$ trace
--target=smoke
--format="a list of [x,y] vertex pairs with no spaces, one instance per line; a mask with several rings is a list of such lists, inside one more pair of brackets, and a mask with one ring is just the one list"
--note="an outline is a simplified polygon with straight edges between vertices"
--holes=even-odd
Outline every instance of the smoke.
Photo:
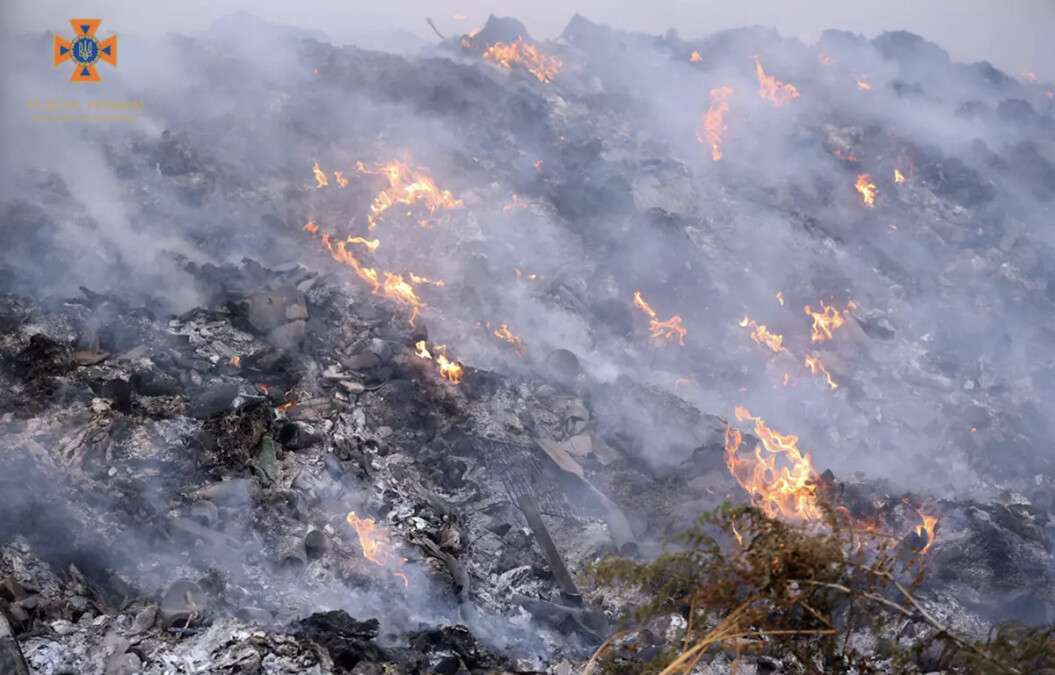
[[[0,257],[19,292],[63,296],[84,285],[179,311],[203,301],[182,262],[305,262],[369,290],[302,228],[309,220],[337,238],[355,234],[380,239],[376,254],[360,254],[379,270],[443,280],[445,286],[419,285],[430,340],[470,367],[559,380],[569,392],[591,403],[600,435],[659,477],[685,472],[715,447],[715,433],[700,412],[728,416],[741,404],[782,432],[798,434],[819,469],[888,479],[900,487],[944,495],[985,495],[999,478],[1027,482],[1045,466],[1036,455],[1051,427],[1042,412],[1052,386],[1050,253],[1051,145],[1051,106],[1040,87],[1014,79],[1024,69],[1055,75],[1037,55],[1051,6],[1037,1],[1013,13],[975,3],[968,21],[950,27],[949,4],[887,3],[875,10],[836,3],[744,9],[673,6],[660,19],[631,4],[580,7],[584,15],[618,26],[614,31],[585,19],[526,4],[502,9],[525,20],[531,36],[561,36],[539,47],[565,60],[559,82],[546,86],[520,70],[504,70],[457,45],[476,23],[446,18],[460,12],[484,21],[483,6],[402,5],[383,16],[354,11],[356,29],[334,26],[332,8],[254,5],[254,15],[295,24],[295,30],[243,15],[206,23],[233,7],[213,2],[170,23],[129,8],[99,6],[104,26],[122,34],[122,63],[93,94],[71,94],[64,75],[47,66],[48,37],[26,34],[5,45],[4,113],[3,226],[13,242]],[[414,218],[383,218],[372,232],[366,216],[386,177],[357,170],[395,160],[420,168],[462,202],[423,226]],[[96,97],[143,100],[144,112],[132,121],[110,124],[39,121],[26,111],[27,101]],[[730,88],[720,162],[696,137],[714,88]],[[46,3],[7,8],[7,26],[60,31],[68,18]],[[845,307],[858,306],[828,342],[814,343],[805,305]],[[398,28],[417,31],[426,46],[410,57],[327,43],[389,44],[377,34]],[[638,290],[663,321],[677,314],[688,331],[684,347],[650,335],[650,317],[631,303]],[[767,74],[795,87],[799,96],[777,107],[759,95],[756,54]],[[751,339],[744,315],[786,337],[778,354]],[[441,611],[426,592],[408,600],[414,619],[436,619]],[[876,207],[864,206],[853,184],[864,173],[877,185]],[[822,358],[839,388],[834,390],[803,365],[807,354]],[[428,11],[452,37],[441,46],[418,25]],[[998,452],[1011,441],[1026,447],[1011,466],[1001,464]],[[494,334],[503,325],[523,341],[522,352]],[[1001,37],[996,44],[971,43],[983,27]],[[317,161],[330,183],[316,190],[312,167]],[[1006,65],[1011,77],[986,64],[958,63],[984,58]],[[406,54],[416,41],[399,38],[388,51]],[[323,604],[332,586],[298,597]],[[935,43],[904,33],[878,33],[883,29],[918,29]],[[210,550],[204,559],[220,567],[225,558]],[[355,508],[340,494],[333,510]],[[756,23],[779,27],[721,30]],[[381,610],[380,597],[362,601]]]

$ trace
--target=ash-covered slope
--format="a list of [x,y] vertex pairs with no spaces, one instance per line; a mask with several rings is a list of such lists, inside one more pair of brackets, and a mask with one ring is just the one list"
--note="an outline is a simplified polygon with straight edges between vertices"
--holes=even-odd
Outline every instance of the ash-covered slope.
[[[929,609],[968,635],[1002,619],[1055,621],[1051,543],[1055,272],[1050,221],[1055,175],[1053,86],[1011,78],[986,64],[954,64],[940,48],[906,32],[864,37],[829,31],[813,46],[754,27],[694,40],[621,33],[576,16],[557,40],[537,43],[515,19],[500,19],[411,57],[332,45],[244,17],[227,19],[209,34],[161,40],[110,74],[112,96],[144,101],[135,120],[108,124],[7,115],[2,224],[8,243],[0,257],[3,455],[0,554],[0,656],[37,672],[427,672],[554,671],[581,666],[634,599],[598,585],[582,572],[608,552],[648,559],[699,513],[725,500],[754,502],[784,520],[801,521],[818,489],[927,558]],[[723,434],[738,405],[799,439],[807,499],[783,500],[779,481],[751,478],[750,452],[732,458]],[[25,57],[45,41],[26,36],[12,45],[10,87],[42,100],[65,95],[51,72]]]

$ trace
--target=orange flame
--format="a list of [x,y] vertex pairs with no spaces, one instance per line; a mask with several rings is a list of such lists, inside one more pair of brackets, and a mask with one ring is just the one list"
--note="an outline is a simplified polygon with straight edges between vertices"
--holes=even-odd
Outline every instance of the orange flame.
[[502,340],[509,343],[514,346],[516,352],[522,356],[524,353],[524,345],[522,339],[511,331],[506,324],[503,323],[492,333],[497,337]]
[[401,569],[406,560],[398,555],[390,535],[387,530],[379,527],[373,518],[359,518],[354,511],[347,514],[346,521],[356,530],[364,558],[379,566],[389,568],[395,576],[401,579],[406,589],[409,585],[409,580]]
[[751,336],[754,341],[759,344],[767,347],[772,351],[776,353],[787,351],[783,344],[783,335],[771,332],[765,325],[759,324],[746,315],[738,324],[742,327],[749,327],[752,329]]
[[938,516],[927,515],[918,509],[915,509],[920,517],[922,522],[914,530],[918,536],[926,536],[927,542],[923,549],[919,550],[921,555],[925,555],[931,548],[935,542],[936,528],[938,521]]
[[313,171],[316,184],[316,190],[328,186],[328,180],[326,174],[320,167],[317,161],[313,164]]
[[503,205],[503,211],[511,211],[516,208],[527,208],[529,204],[527,201],[519,197],[518,193],[513,193],[511,201]]
[[899,169],[895,168],[894,171],[894,183],[899,184],[903,183],[907,180],[904,175]]
[[689,61],[694,63],[703,61],[699,51],[695,50],[691,53]]
[[820,358],[815,355],[807,354],[804,360],[804,365],[809,369],[812,374],[816,375],[819,373],[823,375],[827,384],[833,391],[837,389],[839,385],[834,381]]
[[820,312],[814,311],[811,305],[806,305],[803,310],[813,320],[811,335],[811,342],[822,342],[832,339],[834,331],[845,324],[848,312],[856,308],[856,304],[853,300],[849,300],[844,311],[840,311],[833,306],[827,305],[822,299]]
[[[342,240],[333,241],[329,233],[324,232],[319,235],[322,243],[333,259],[352,268],[359,279],[369,285],[372,292],[411,308],[410,325],[414,324],[419,313],[425,306],[424,301],[417,295],[413,283],[430,283],[441,287],[444,282],[431,280],[411,274],[411,281],[407,282],[402,275],[386,271],[380,274],[376,268],[365,266],[348,247],[356,245],[362,246],[372,252],[380,246],[380,241],[376,239],[371,240],[358,236],[349,236]],[[319,233],[319,228],[312,220],[303,229],[313,234]]]
[[877,189],[875,184],[871,180],[870,174],[864,173],[857,176],[855,184],[855,188],[860,194],[865,205],[870,208],[874,207]]
[[775,296],[781,306],[784,306],[785,302],[784,297],[782,291],[778,291]]
[[682,318],[678,315],[674,315],[666,321],[659,321],[657,313],[652,308],[642,297],[640,291],[634,291],[633,304],[650,317],[650,326],[651,338],[657,342],[661,339],[671,340],[676,339],[680,347],[685,345],[684,340],[688,330],[682,326]]
[[[737,406],[735,412],[737,421],[751,420],[754,425],[754,432],[760,441],[755,447],[753,457],[739,455],[743,434],[730,425],[726,427],[724,444],[726,465],[732,475],[751,497],[752,501],[770,517],[811,521],[819,520],[824,516],[818,504],[816,489],[817,475],[813,468],[810,453],[802,454],[797,446],[798,436],[780,434],[767,426],[761,418],[753,417],[745,407]],[[778,458],[784,459],[786,465],[777,468]]]
[[235,367],[240,367],[241,357],[238,355],[230,357],[229,364]]
[[724,133],[728,130],[725,121],[725,115],[729,109],[727,98],[733,93],[733,89],[727,85],[709,91],[711,103],[703,118],[700,126],[697,130],[697,140],[702,144],[708,144],[712,147],[712,161],[719,161],[722,157],[721,147]]
[[817,56],[819,64],[825,66],[830,65],[834,62],[832,58],[826,54],[822,52],[818,52]]
[[870,75],[861,75],[856,81],[857,86],[859,90],[866,91],[871,91],[873,87],[870,81]]
[[493,62],[507,69],[512,69],[512,64],[516,63],[527,70],[539,80],[544,83],[550,83],[560,71],[563,65],[559,58],[542,54],[534,45],[524,41],[522,37],[518,37],[513,43],[496,42],[483,53],[483,58]]
[[[368,229],[374,229],[382,216],[395,205],[400,204],[410,206],[420,202],[430,215],[441,209],[452,209],[462,206],[462,201],[454,198],[449,190],[440,190],[425,169],[411,167],[401,161],[395,160],[386,164],[377,165],[372,169],[368,169],[361,161],[356,163],[356,170],[362,175],[382,175],[387,179],[389,186],[376,195],[370,207],[368,218]],[[418,221],[427,226],[428,221]]]
[[759,82],[759,94],[762,99],[767,101],[777,108],[792,100],[799,97],[799,92],[793,85],[781,82],[773,76],[766,74],[761,61],[756,54],[754,58],[756,74]]
[[415,343],[415,352],[418,357],[427,360],[432,360],[437,364],[441,376],[454,384],[460,384],[463,374],[463,367],[457,361],[450,361],[446,355],[446,345],[434,345],[433,349],[436,353],[435,358],[427,347],[426,341],[422,340]]
[[343,171],[334,171],[334,177],[340,188],[343,188],[347,186],[349,182],[343,175]]

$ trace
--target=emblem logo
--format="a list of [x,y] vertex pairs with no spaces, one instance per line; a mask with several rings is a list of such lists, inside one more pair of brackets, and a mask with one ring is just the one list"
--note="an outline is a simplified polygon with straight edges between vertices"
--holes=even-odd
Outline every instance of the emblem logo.
[[113,35],[101,41],[95,38],[95,34],[102,19],[71,19],[70,23],[76,37],[71,41],[57,34],[53,36],[53,65],[57,66],[67,61],[73,61],[74,67],[70,82],[100,82],[100,77],[95,64],[100,60],[116,68],[117,62],[117,36]]

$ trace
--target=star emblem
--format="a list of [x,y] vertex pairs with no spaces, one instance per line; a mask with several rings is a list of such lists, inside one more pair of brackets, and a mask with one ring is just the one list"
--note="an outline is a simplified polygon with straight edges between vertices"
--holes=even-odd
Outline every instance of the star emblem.
[[100,77],[95,65],[99,60],[116,67],[117,63],[117,36],[113,35],[101,41],[96,39],[95,34],[102,19],[71,19],[70,23],[73,28],[75,36],[72,41],[58,35],[53,35],[53,65],[57,66],[67,61],[73,61],[74,67],[70,82],[100,82]]

